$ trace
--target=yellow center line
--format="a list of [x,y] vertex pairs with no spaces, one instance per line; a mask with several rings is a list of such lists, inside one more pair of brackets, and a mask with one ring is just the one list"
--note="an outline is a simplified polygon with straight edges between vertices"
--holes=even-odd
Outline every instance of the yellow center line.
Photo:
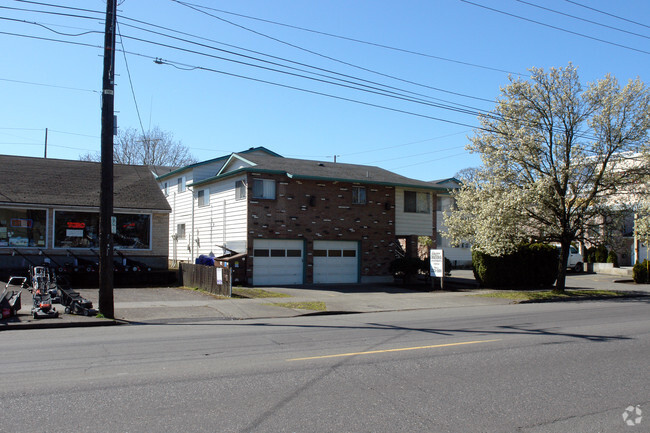
[[308,357],[287,359],[287,361],[300,361],[309,360],[330,358],[351,356],[375,354],[384,353],[426,349],[446,347],[494,342],[502,340],[499,339],[495,339],[493,340],[484,340],[464,342],[452,343],[433,345],[401,348],[378,350],[361,352],[357,352],[338,354],[327,355]]

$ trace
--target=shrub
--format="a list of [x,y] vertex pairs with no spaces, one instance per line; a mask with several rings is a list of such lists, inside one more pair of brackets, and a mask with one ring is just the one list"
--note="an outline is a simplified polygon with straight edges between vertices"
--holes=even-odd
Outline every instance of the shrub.
[[514,253],[499,257],[495,257],[476,251],[472,251],[472,261],[475,278],[481,286],[494,287],[549,287],[557,280],[559,255],[558,249],[554,245],[540,244],[521,245]]
[[402,278],[405,283],[411,280],[411,278],[421,273],[429,274],[429,265],[428,261],[417,258],[404,257],[393,260],[390,264],[389,270],[395,278]]
[[634,265],[633,270],[633,279],[635,283],[639,284],[643,284],[648,283],[648,267],[649,265],[648,260],[644,260],[642,263],[638,263]]
[[615,251],[611,250],[613,251],[610,251],[607,257],[607,263],[612,263],[614,267],[619,267],[618,261],[618,257]]
[[596,248],[596,249],[594,258],[596,263],[605,263],[607,262],[608,252],[607,248],[601,245]]

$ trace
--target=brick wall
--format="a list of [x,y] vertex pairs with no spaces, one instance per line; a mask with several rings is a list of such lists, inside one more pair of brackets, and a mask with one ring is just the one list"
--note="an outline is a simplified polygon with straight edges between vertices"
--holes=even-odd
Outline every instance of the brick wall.
[[[307,267],[305,283],[313,282],[313,240],[322,240],[360,241],[361,250],[360,259],[362,277],[389,277],[389,264],[395,258],[393,244],[396,240],[394,231],[395,215],[395,191],[393,187],[376,185],[362,185],[342,182],[302,180],[290,179],[282,175],[250,174],[248,180],[248,195],[249,199],[248,216],[248,252],[250,259],[248,263],[248,277],[252,279],[253,251],[254,239],[306,239],[306,257]],[[276,180],[276,200],[258,200],[252,198],[252,179],[257,178]],[[364,186],[366,190],[366,204],[362,205],[352,204],[352,186]]]

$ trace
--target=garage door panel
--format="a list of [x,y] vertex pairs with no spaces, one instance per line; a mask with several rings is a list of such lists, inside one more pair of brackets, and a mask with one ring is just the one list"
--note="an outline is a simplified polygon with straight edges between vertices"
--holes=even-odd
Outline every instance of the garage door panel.
[[314,283],[358,283],[359,265],[358,256],[357,252],[358,248],[358,242],[354,241],[314,241]]
[[253,256],[254,256],[253,267],[253,285],[282,285],[303,284],[303,276],[304,262],[303,260],[304,242],[300,240],[271,240],[259,239],[254,241]]

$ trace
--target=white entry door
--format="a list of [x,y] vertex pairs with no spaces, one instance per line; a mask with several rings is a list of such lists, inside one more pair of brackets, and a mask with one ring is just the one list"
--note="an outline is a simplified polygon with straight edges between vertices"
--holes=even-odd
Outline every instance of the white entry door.
[[254,241],[253,258],[253,284],[257,286],[262,285],[294,285],[303,283],[304,264],[303,260],[304,254],[304,242],[301,240],[280,240],[258,239]]
[[359,280],[359,263],[358,242],[354,241],[314,241],[314,251],[313,255],[314,263],[314,283],[357,283]]

